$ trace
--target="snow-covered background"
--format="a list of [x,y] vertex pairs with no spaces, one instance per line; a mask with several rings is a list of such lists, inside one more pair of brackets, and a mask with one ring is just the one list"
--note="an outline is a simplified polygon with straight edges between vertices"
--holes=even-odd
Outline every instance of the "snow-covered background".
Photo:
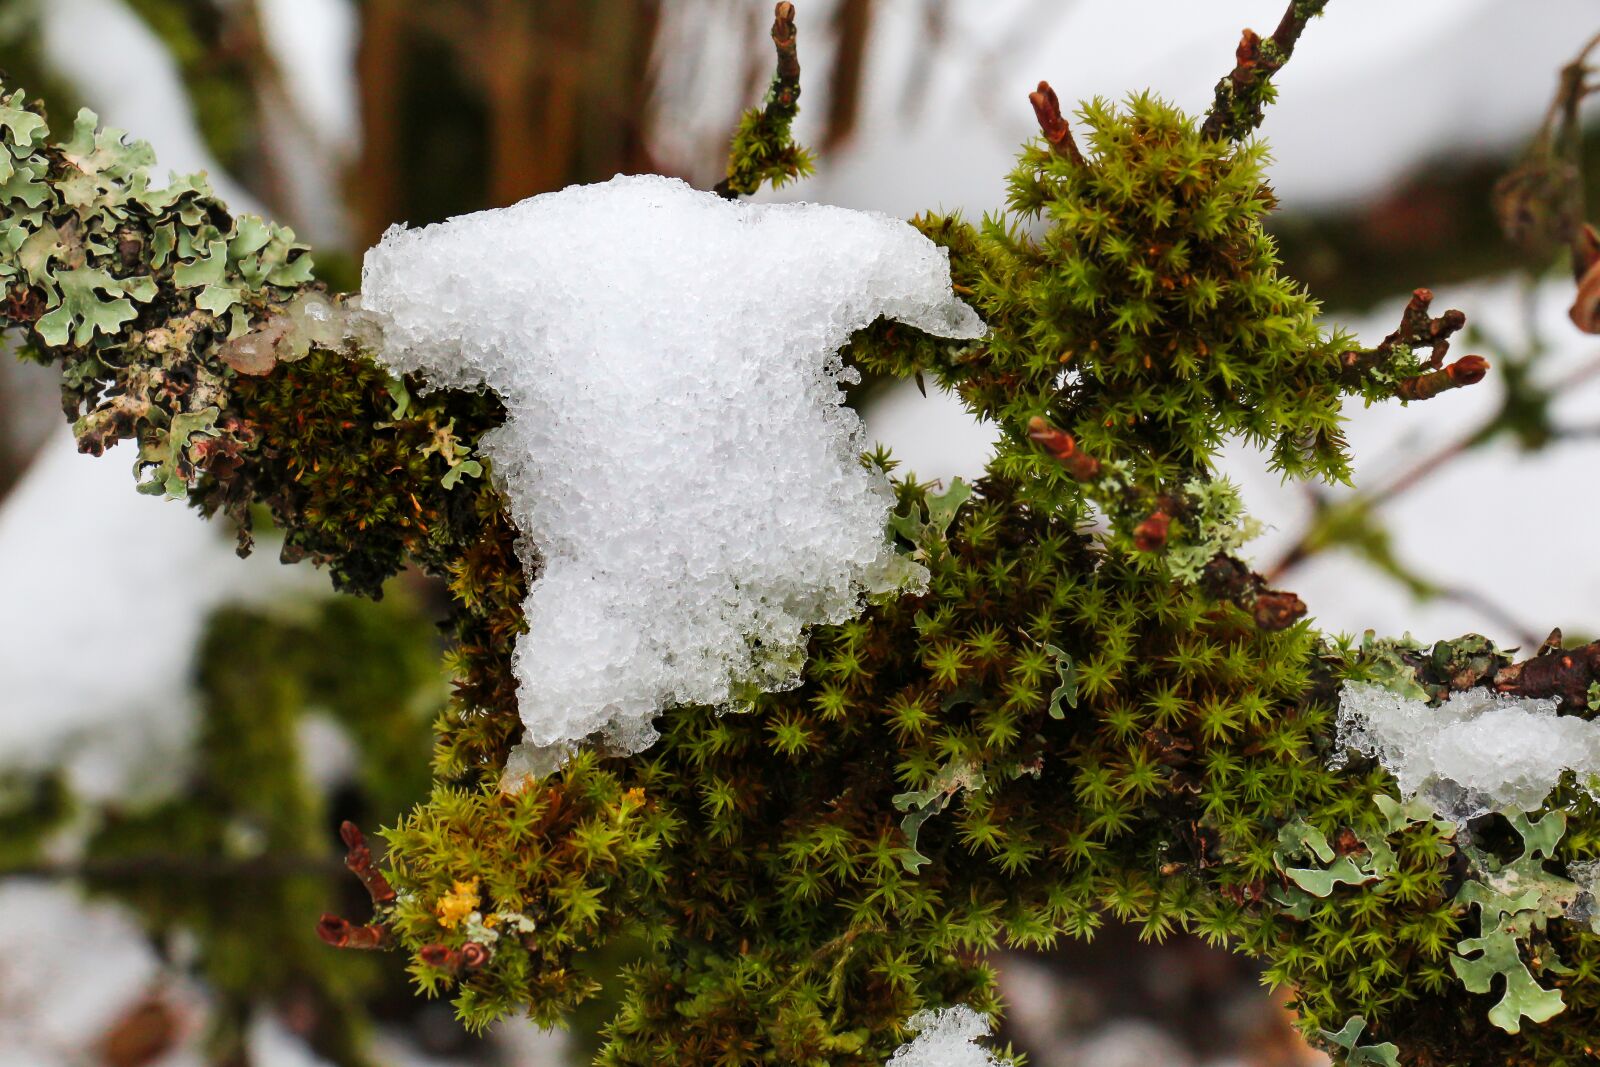
[[[178,505],[134,495],[124,446],[99,461],[74,454],[64,429],[13,417],[3,432],[35,459],[0,506],[0,770],[68,760],[75,783],[91,794],[153,788],[181,762],[192,713],[185,655],[209,610],[228,601],[292,602],[324,587],[304,570],[234,559],[229,542]],[[1284,0],[880,0],[867,44],[856,134],[822,162],[816,178],[768,199],[807,199],[904,215],[934,207],[978,213],[998,203],[1015,144],[1034,130],[1025,94],[1044,77],[1067,99],[1151,88],[1194,112],[1203,110],[1244,26],[1270,31]],[[1473,152],[1512,153],[1541,118],[1558,68],[1600,24],[1594,0],[1407,0],[1340,0],[1306,32],[1263,129],[1274,145],[1274,183],[1286,213],[1343,208],[1379,196],[1417,168]],[[1503,441],[1450,461],[1381,508],[1398,560],[1452,594],[1423,602],[1352,554],[1329,551],[1282,575],[1326,628],[1443,637],[1476,630],[1512,644],[1562,624],[1570,633],[1600,634],[1600,563],[1588,549],[1596,513],[1587,491],[1600,447],[1600,435],[1525,454]],[[0,1065],[92,1063],[98,1039],[159,989],[183,1020],[204,1010],[204,991],[172,987],[129,918],[103,905],[85,913],[66,887],[11,882],[0,900]],[[207,154],[172,59],[122,0],[42,0],[42,46],[52,67],[110,122],[152,142],[165,168],[207,171],[236,209],[260,208]],[[336,173],[360,146],[355,55],[359,25],[350,0],[258,0],[265,42],[286,73],[286,115],[273,131],[300,212],[328,242],[347,232]],[[685,0],[664,6],[655,66],[663,102],[650,135],[661,162],[708,185],[719,165],[714,150],[746,97],[739,69],[771,14],[768,0]],[[1579,374],[1600,356],[1600,341],[1578,334],[1564,317],[1571,286],[1559,277],[1535,284],[1509,274],[1437,290],[1436,308],[1460,306],[1496,345],[1517,354],[1542,347],[1539,375],[1549,383]],[[1494,374],[1484,383],[1405,410],[1393,405],[1349,413],[1357,485],[1382,487],[1492,414],[1501,388]],[[981,467],[990,436],[947,398],[900,387],[866,411],[867,426],[922,477],[973,476]],[[1045,1067],[1194,1062],[1150,1024],[1128,1023],[1118,1032],[1063,1035],[1048,1005],[1062,986],[1021,965],[1007,971],[1015,1026],[1053,1040]],[[1271,530],[1252,547],[1265,567],[1300,539],[1314,511],[1305,488],[1281,485],[1258,456],[1236,448],[1224,468]],[[826,100],[817,90],[838,50],[828,33],[838,0],[802,0],[799,31],[808,90],[800,137],[816,136]],[[1560,425],[1600,426],[1600,378],[1563,390],[1555,409]],[[298,1039],[265,1019],[254,1036],[259,1064],[307,1064]],[[1387,305],[1343,319],[1371,342],[1394,328],[1404,292]],[[504,1039],[509,1062],[555,1062],[550,1044],[523,1031]],[[48,383],[6,367],[6,394],[50,407]],[[71,608],[89,601],[101,618],[145,619],[139,627],[86,630]],[[404,1043],[389,1042],[384,1062],[409,1062]],[[77,1009],[65,1022],[50,1009],[66,996]],[[163,1063],[190,1063],[192,1040]],[[934,7],[945,27],[936,42],[928,31]]]

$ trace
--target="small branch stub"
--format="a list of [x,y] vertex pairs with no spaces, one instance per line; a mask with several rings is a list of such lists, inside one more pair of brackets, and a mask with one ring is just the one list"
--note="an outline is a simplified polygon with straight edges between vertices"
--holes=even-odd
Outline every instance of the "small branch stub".
[[1238,560],[1220,553],[1206,565],[1201,578],[1202,587],[1209,596],[1236,604],[1250,613],[1258,629],[1271,632],[1287,629],[1306,614],[1307,607],[1301,598],[1291,592],[1266,588],[1266,580]]
[[1292,592],[1272,590],[1263,590],[1257,595],[1252,614],[1257,628],[1264,631],[1279,631],[1287,628],[1306,614],[1307,606],[1302,599]]
[[1086,160],[1073,139],[1068,121],[1062,114],[1058,96],[1048,82],[1040,81],[1036,90],[1029,94],[1029,99],[1035,113],[1041,132],[1056,154],[1071,160],[1077,166],[1086,166]]
[[339,916],[324,913],[316,928],[318,936],[323,942],[335,948],[359,950],[376,950],[388,947],[391,939],[388,930],[379,924],[356,925]]
[[347,849],[345,865],[362,883],[367,890],[374,904],[380,906],[392,903],[396,897],[396,893],[385,877],[375,866],[371,852],[360,829],[351,821],[345,820],[340,827],[340,835]]

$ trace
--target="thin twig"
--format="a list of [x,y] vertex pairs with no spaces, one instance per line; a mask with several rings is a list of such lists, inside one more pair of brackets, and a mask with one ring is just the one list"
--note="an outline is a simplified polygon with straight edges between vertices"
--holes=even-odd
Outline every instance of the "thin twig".
[[1291,59],[1296,44],[1307,23],[1322,12],[1328,0],[1291,0],[1272,36],[1264,40],[1252,30],[1244,30],[1236,54],[1236,64],[1232,72],[1218,83],[1213,106],[1202,128],[1202,134],[1213,140],[1240,141],[1260,125],[1270,92],[1270,78]]
[[[1470,450],[1485,442],[1498,429],[1501,413],[1497,412],[1473,430],[1417,461],[1378,489],[1354,499],[1362,499],[1368,508],[1376,509],[1430,477]],[[1264,570],[1267,581],[1278,581],[1289,570],[1312,555],[1309,549],[1309,529],[1272,565]],[[1554,383],[1550,392],[1560,393],[1577,387],[1600,376],[1600,357],[1596,357]],[[1558,431],[1556,437],[1578,439],[1600,433],[1600,429],[1579,429]]]
[[[1499,420],[1499,412],[1472,432],[1419,461],[1368,497],[1368,503],[1375,507],[1408,490],[1470,449],[1482,443],[1491,435]],[[1600,357],[1597,357],[1557,381],[1551,388],[1551,393],[1557,394],[1573,389],[1600,375]]]
[[[776,69],[763,109],[756,115],[756,140],[775,140],[778,148],[787,145],[792,153],[797,151],[790,140],[789,126],[796,114],[801,90],[794,5],[785,1],[776,4],[770,34],[776,54]],[[723,198],[732,199],[753,193],[761,185],[763,174],[738,174],[742,163],[748,168],[748,161],[741,160],[737,136],[728,175],[712,189]]]

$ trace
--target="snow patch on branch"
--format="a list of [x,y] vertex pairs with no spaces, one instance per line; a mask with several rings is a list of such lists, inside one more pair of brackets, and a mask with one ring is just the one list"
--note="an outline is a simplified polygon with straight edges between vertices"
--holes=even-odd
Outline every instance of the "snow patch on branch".
[[905,223],[885,216],[810,204],[758,205],[731,202],[664,177],[619,177],[417,230],[392,229],[365,258],[362,300],[383,327],[382,361],[398,372],[422,371],[434,387],[492,388],[507,404],[507,423],[481,440],[524,539],[524,561],[535,575],[524,607],[530,631],[518,641],[516,668],[529,767],[548,766],[570,743],[596,733],[625,752],[653,743],[655,715],[675,704],[730,706],[756,689],[772,691],[798,684],[807,628],[853,617],[866,593],[886,592],[921,579],[892,549],[884,530],[892,498],[885,476],[859,462],[865,437],[856,414],[842,405],[840,347],[881,315],[944,337],[976,338],[984,328],[975,313],[952,294],[947,255]]
[[1459,821],[1500,809],[1537,810],[1567,770],[1575,772],[1579,785],[1591,789],[1600,770],[1600,723],[1556,714],[1556,700],[1514,697],[1479,688],[1454,693],[1439,707],[1367,683],[1348,683],[1341,692],[1337,744],[1376,759],[1395,776],[1404,796],[1423,795],[1441,813]]
[[945,1010],[919,1012],[908,1021],[907,1027],[918,1035],[910,1042],[900,1047],[887,1062],[886,1067],[997,1067],[1002,1062],[975,1042],[989,1034],[990,1026],[985,1017],[968,1007],[959,1005]]

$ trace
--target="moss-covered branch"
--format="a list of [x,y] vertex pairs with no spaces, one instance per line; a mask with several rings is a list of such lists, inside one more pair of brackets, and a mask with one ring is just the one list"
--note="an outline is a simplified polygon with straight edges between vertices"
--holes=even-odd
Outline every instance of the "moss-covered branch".
[[1244,30],[1237,48],[1235,68],[1217,84],[1212,107],[1201,129],[1207,138],[1237,141],[1247,136],[1261,124],[1266,106],[1273,101],[1275,90],[1270,78],[1291,59],[1297,40],[1311,19],[1322,13],[1328,0],[1289,0],[1289,4],[1272,35],[1264,39],[1248,28]]
[[814,165],[811,153],[792,141],[791,126],[798,113],[798,105],[801,89],[794,4],[780,1],[775,6],[771,36],[777,56],[776,70],[762,107],[748,110],[742,115],[730,148],[727,176],[715,186],[715,192],[727,198],[752,195],[765,183],[777,188],[791,181],[811,175]]
[[[0,262],[10,321],[67,374],[67,407],[88,450],[132,438],[148,484],[241,520],[262,504],[285,534],[285,555],[326,564],[340,588],[370,593],[407,562],[448,578],[453,598],[455,696],[438,725],[432,796],[393,828],[372,918],[324,920],[323,938],[356,946],[396,943],[424,989],[449,992],[474,1027],[513,1011],[556,1022],[610,978],[594,961],[603,945],[633,945],[601,1063],[882,1063],[916,1009],[959,1001],[997,1009],[985,950],[1091,936],[1108,913],[1156,938],[1183,929],[1262,958],[1272,980],[1292,986],[1303,1024],[1330,1047],[1422,1063],[1575,1063],[1593,1042],[1600,941],[1582,924],[1551,918],[1512,937],[1541,1012],[1557,997],[1567,1011],[1512,1034],[1469,934],[1493,942],[1511,979],[1486,887],[1499,862],[1556,877],[1600,849],[1600,812],[1586,792],[1565,786],[1524,852],[1500,823],[1463,834],[1399,799],[1394,779],[1371,761],[1334,767],[1334,705],[1345,681],[1377,682],[1429,698],[1484,685],[1588,694],[1591,655],[1517,667],[1480,638],[1422,648],[1372,641],[1358,647],[1314,631],[1294,594],[1270,588],[1235,557],[1248,525],[1213,461],[1230,434],[1267,446],[1285,473],[1341,479],[1349,465],[1338,430],[1343,397],[1423,399],[1453,323],[1418,308],[1371,359],[1317,325],[1313,300],[1280,269],[1261,222],[1271,206],[1260,147],[1221,140],[1149,95],[1082,108],[1083,147],[1065,151],[1059,105],[1040,95],[1047,138],[1025,146],[1005,211],[977,227],[947,215],[916,220],[950,254],[953,279],[991,327],[981,343],[950,343],[884,323],[858,335],[850,356],[870,372],[932,376],[1003,432],[997,456],[973,487],[899,484],[894,536],[932,575],[926,593],[871,605],[858,619],[814,631],[802,687],[760,697],[747,715],[676,707],[651,751],[626,759],[583,750],[553,775],[501,779],[519,724],[510,664],[526,580],[511,524],[473,449],[501,415],[493,401],[392,380],[363,351],[374,339],[331,325],[342,304],[311,286],[305,253],[284,230],[226,213],[197,181],[149,191],[141,151],[84,119],[66,144],[48,144],[43,122],[13,95],[2,111]],[[369,890],[380,883],[366,856],[351,852]]]

